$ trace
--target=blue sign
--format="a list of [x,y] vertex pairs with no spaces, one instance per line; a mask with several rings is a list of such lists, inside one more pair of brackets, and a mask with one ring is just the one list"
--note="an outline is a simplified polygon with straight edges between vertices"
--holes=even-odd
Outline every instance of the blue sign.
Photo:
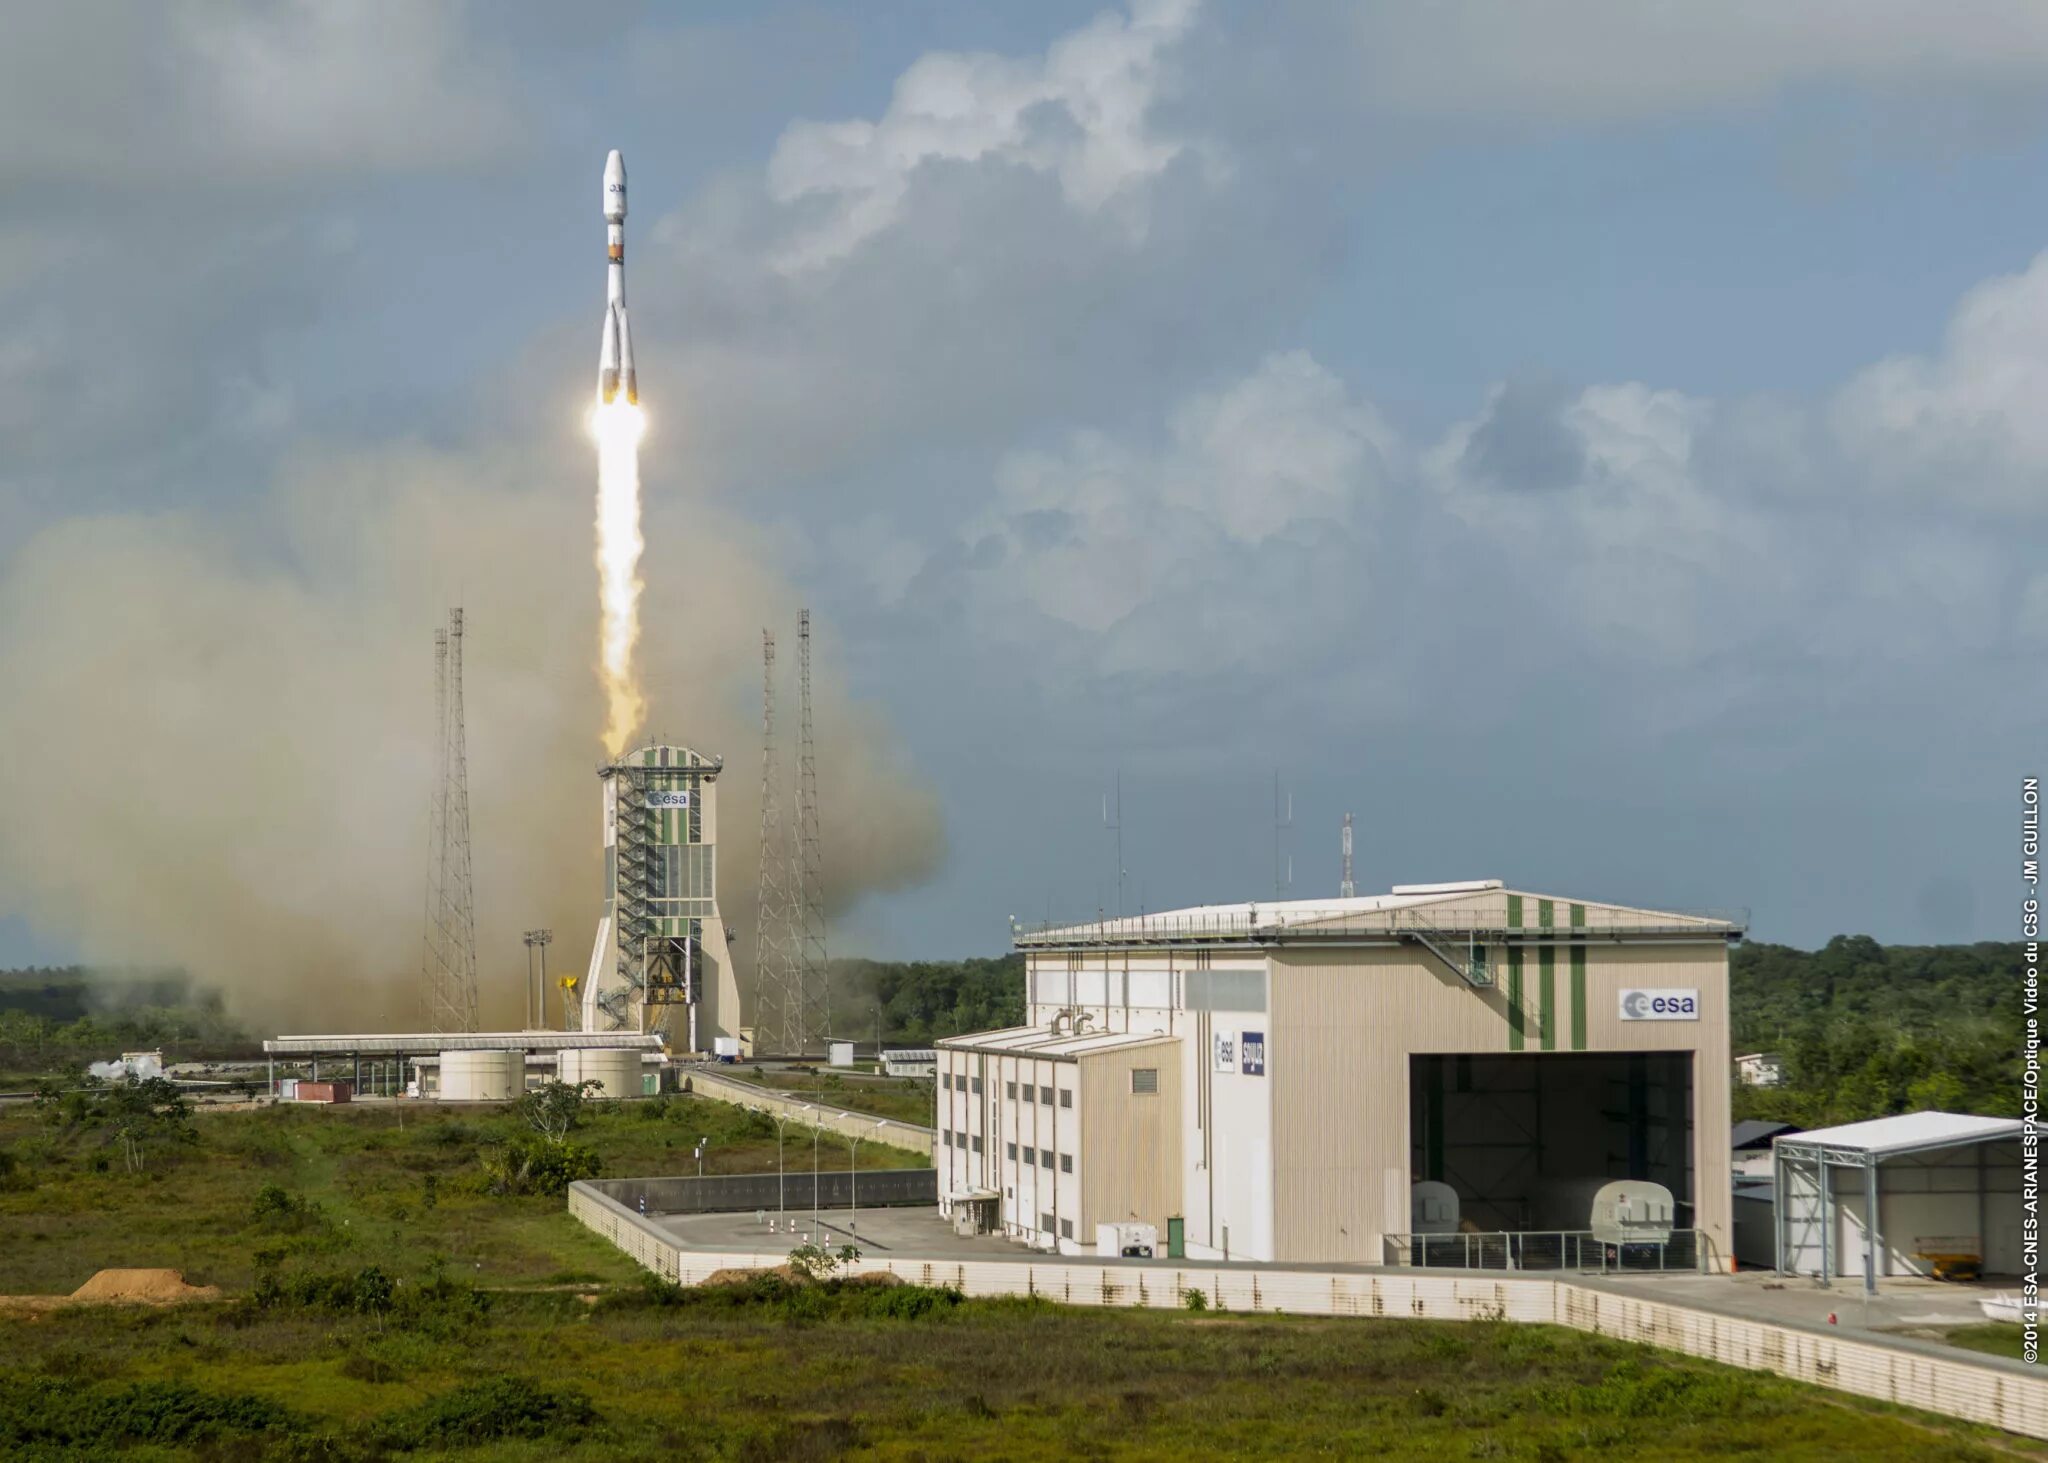
[[1265,1072],[1265,1049],[1263,1032],[1243,1031],[1240,1038],[1241,1071],[1244,1075],[1263,1076]]

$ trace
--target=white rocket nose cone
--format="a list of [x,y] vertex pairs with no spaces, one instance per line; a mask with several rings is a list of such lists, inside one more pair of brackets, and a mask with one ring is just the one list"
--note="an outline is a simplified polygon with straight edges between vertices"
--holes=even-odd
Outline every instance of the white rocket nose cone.
[[608,154],[603,183],[603,215],[608,222],[620,222],[626,217],[627,205],[626,176],[621,151],[614,149]]

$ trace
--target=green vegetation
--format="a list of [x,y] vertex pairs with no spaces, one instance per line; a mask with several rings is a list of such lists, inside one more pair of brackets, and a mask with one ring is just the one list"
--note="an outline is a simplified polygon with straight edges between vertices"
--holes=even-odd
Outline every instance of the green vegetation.
[[1775,1049],[1786,1059],[1787,1083],[1775,1089],[1736,1088],[1735,1117],[1770,1118],[1813,1127],[1926,1108],[2017,1116],[2018,1024],[2015,1017],[2022,953],[2017,943],[1932,947],[1883,946],[1865,936],[1839,936],[1815,953],[1766,944],[1743,944],[1730,958],[1735,1050]]
[[0,1086],[19,1090],[34,1086],[34,1078],[55,1073],[75,1074],[91,1061],[110,1059],[124,1050],[163,1050],[167,1061],[214,1059],[256,1053],[260,1046],[226,1013],[219,992],[199,989],[190,977],[177,973],[146,976],[90,973],[78,967],[0,971]]
[[1945,1333],[1945,1339],[1952,1345],[1987,1354],[2018,1360],[2022,1359],[2022,1327],[2014,1324],[1987,1323],[1951,1329]]
[[0,1380],[0,1453],[57,1458],[136,1448],[127,1456],[370,1459],[419,1455],[548,1460],[590,1459],[1348,1457],[1562,1459],[1573,1456],[1982,1461],[2004,1456],[2009,1439],[1784,1382],[1545,1326],[1068,1309],[1026,1300],[966,1301],[952,1291],[841,1280],[805,1285],[771,1275],[684,1291],[650,1279],[613,1288],[595,1305],[561,1290],[498,1293],[479,1309],[457,1288],[412,1314],[234,1302],[157,1311],[65,1311],[14,1329]]
[[1014,952],[997,957],[944,961],[888,962],[849,958],[832,962],[834,1031],[871,1040],[879,1011],[884,1041],[920,1047],[940,1037],[1022,1024],[1023,1016],[1023,955]]
[[860,1078],[835,1072],[806,1069],[768,1069],[754,1067],[733,1069],[736,1078],[758,1085],[814,1098],[828,1105],[924,1127],[932,1126],[934,1109],[934,1084],[928,1079]]
[[[697,1172],[693,1149],[704,1138],[706,1173],[773,1171],[777,1133],[768,1118],[724,1103],[684,1096],[588,1105],[577,1119],[572,1143],[554,1145],[512,1108],[462,1109],[406,1104],[315,1107],[287,1104],[238,1112],[194,1112],[180,1119],[189,1139],[167,1127],[139,1137],[140,1168],[130,1169],[120,1131],[126,1104],[148,1095],[150,1084],[69,1096],[56,1103],[0,1108],[0,1235],[0,1294],[68,1293],[105,1266],[181,1268],[190,1281],[248,1294],[266,1273],[288,1286],[296,1277],[378,1269],[400,1290],[445,1271],[489,1287],[557,1283],[566,1275],[630,1279],[631,1263],[569,1218],[547,1174],[507,1183],[508,1156],[527,1145],[585,1150],[603,1172],[641,1176]],[[922,1166],[925,1157],[874,1143],[860,1145],[862,1167]],[[791,1168],[811,1164],[811,1134],[791,1126],[786,1139]]]

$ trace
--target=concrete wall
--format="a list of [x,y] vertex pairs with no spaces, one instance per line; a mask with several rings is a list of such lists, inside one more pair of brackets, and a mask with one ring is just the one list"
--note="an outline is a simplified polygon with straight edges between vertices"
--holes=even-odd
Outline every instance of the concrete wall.
[[[934,1148],[932,1129],[890,1120],[877,1137],[876,1116],[820,1105],[812,1098],[775,1091],[720,1074],[692,1067],[681,1075],[690,1082],[692,1093],[779,1116],[814,1127],[865,1141],[875,1140],[931,1158]],[[807,1102],[813,1109],[807,1113],[799,1111]]]
[[[585,1186],[631,1212],[654,1216],[690,1213],[809,1210],[813,1208],[813,1173],[807,1168],[782,1174],[710,1175],[585,1181]],[[935,1205],[938,1176],[933,1169],[825,1171],[816,1175],[816,1208],[838,1210],[858,1204],[858,1208]]]
[[[1034,1295],[1069,1304],[1182,1308],[1188,1291],[1200,1290],[1217,1309],[1318,1315],[1540,1322],[1640,1343],[1899,1405],[1922,1409],[2034,1438],[2048,1438],[2048,1378],[2020,1362],[1961,1353],[1932,1343],[1873,1344],[1825,1332],[1725,1315],[1570,1282],[1513,1278],[1458,1278],[1358,1271],[1077,1262],[1065,1259],[950,1262],[872,1255],[858,1263],[860,1272],[888,1272],[912,1283],[950,1287],[970,1296]],[[680,1284],[697,1284],[719,1269],[770,1268],[787,1260],[779,1253],[686,1250],[589,1183],[572,1184],[568,1202],[571,1215],[652,1271]]]

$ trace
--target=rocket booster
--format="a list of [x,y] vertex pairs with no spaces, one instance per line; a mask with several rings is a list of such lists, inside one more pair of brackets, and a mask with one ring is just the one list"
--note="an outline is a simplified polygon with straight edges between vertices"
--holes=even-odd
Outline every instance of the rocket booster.
[[624,277],[624,223],[627,213],[627,186],[622,154],[614,148],[608,155],[603,178],[603,211],[607,235],[607,297],[601,339],[599,394],[603,403],[613,402],[622,384],[628,402],[637,404],[637,380],[627,314]]

